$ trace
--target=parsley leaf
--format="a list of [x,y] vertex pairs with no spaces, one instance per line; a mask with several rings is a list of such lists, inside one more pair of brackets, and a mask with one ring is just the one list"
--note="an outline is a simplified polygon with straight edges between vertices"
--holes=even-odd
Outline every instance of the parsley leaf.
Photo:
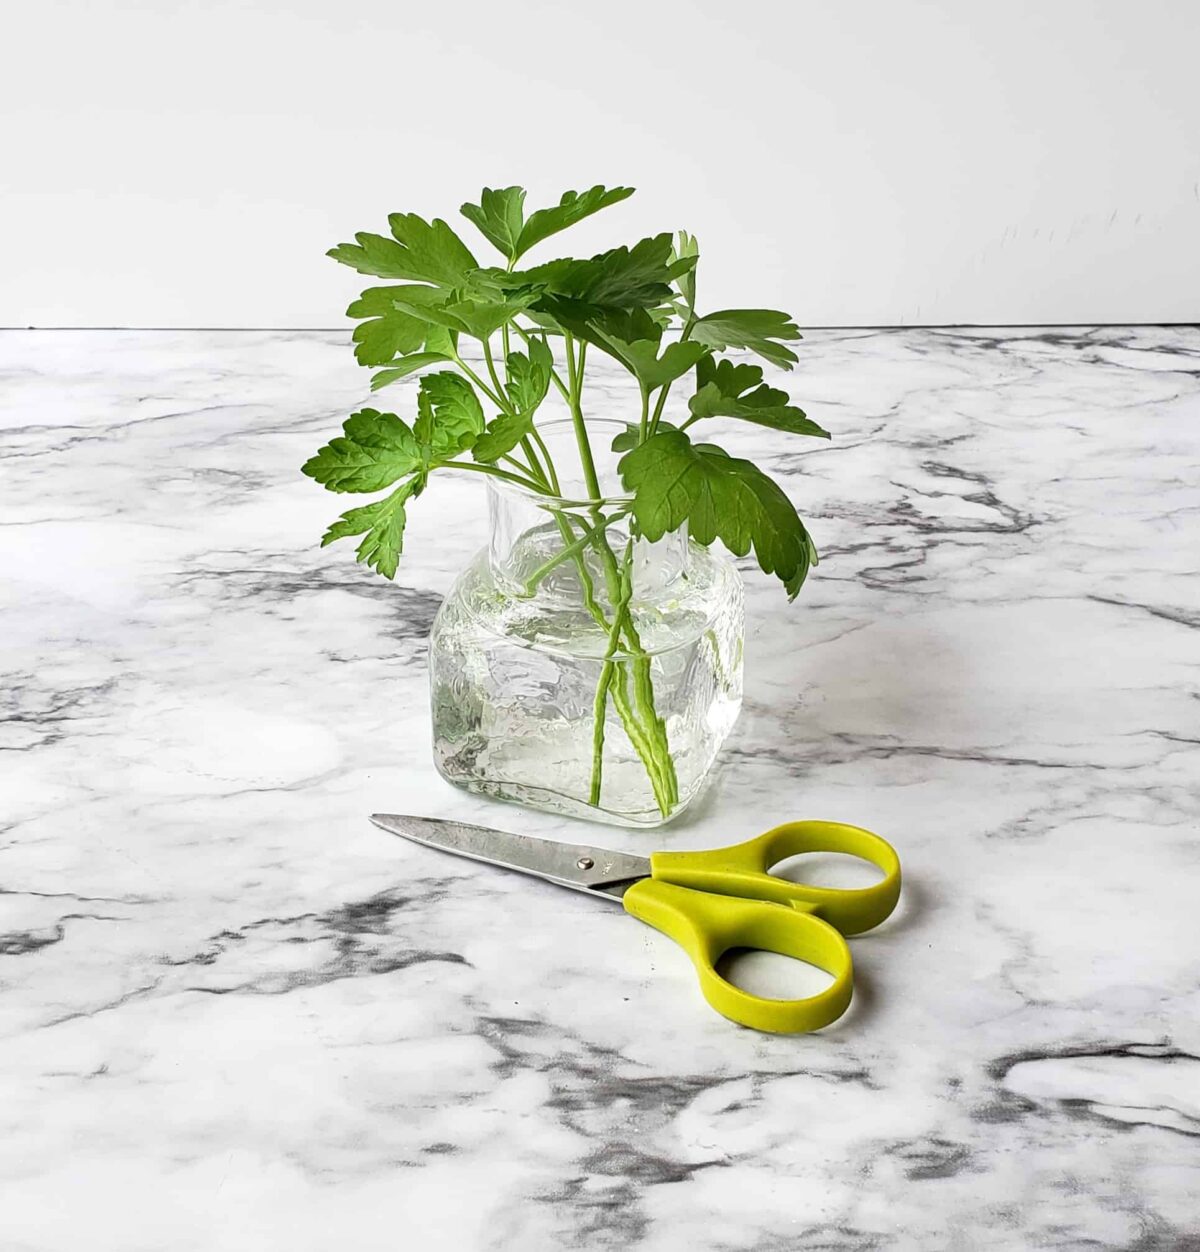
[[411,272],[407,262],[406,250],[394,241],[383,236],[368,232],[355,232],[356,244],[342,243],[327,251],[326,255],[364,274],[387,278],[413,278],[418,276]]
[[761,569],[776,574],[783,582],[790,598],[794,598],[817,557],[816,548],[785,492],[751,462],[730,456],[714,444],[694,444],[681,430],[662,430],[623,456],[618,465],[625,487],[634,493],[633,512],[641,533],[652,542],[687,522],[690,535],[704,546],[719,538],[735,555],[744,556],[752,547]]
[[386,363],[393,368],[384,370],[372,377],[371,387],[373,391],[418,371],[432,364],[456,361],[458,333],[439,325],[424,324],[424,351],[409,354]]
[[[639,445],[641,437],[640,425],[631,423],[627,423],[624,429],[618,432],[614,437],[611,443],[611,449],[615,452],[625,452],[631,450]],[[662,420],[659,426],[660,431],[677,429],[669,422]]]
[[631,369],[646,389],[650,391],[674,381],[710,354],[710,349],[692,341],[670,343],[659,357],[657,353],[657,343],[644,340],[624,345]]
[[425,453],[427,462],[446,460],[469,448],[484,428],[485,420],[483,410],[470,382],[456,373],[445,371],[424,376],[420,381],[418,397],[418,416],[413,427],[413,434]]
[[387,364],[398,354],[407,354],[418,350],[424,342],[428,327],[410,313],[397,308],[396,300],[407,291],[427,289],[396,285],[367,289],[347,308],[347,316],[364,320],[354,329],[355,355],[360,364],[370,366]]
[[393,213],[388,218],[394,239],[365,232],[355,233],[356,244],[340,244],[327,253],[330,257],[363,273],[387,278],[406,279],[448,286],[463,284],[469,273],[479,267],[475,258],[446,222],[436,218],[431,224],[415,214]]
[[560,258],[528,270],[509,272],[497,269],[480,270],[474,278],[508,290],[528,288],[544,294],[534,307],[553,313],[557,297],[572,301],[576,316],[586,316],[605,310],[653,309],[669,299],[672,293],[669,282],[695,265],[696,257],[673,258],[671,235],[666,233],[643,239],[631,247],[621,246],[587,259]]
[[523,226],[511,257],[515,260],[543,240],[564,230],[600,210],[628,198],[635,190],[630,187],[618,187],[610,189],[597,185],[582,193],[571,191],[564,192],[557,206],[534,211]]
[[690,341],[671,343],[659,354],[664,328],[649,310],[597,310],[576,301],[559,300],[554,307],[562,328],[595,345],[619,361],[635,376],[647,392],[668,384],[683,375],[711,352],[706,346]]
[[477,462],[490,464],[511,451],[534,429],[531,412],[520,412],[513,414],[502,414],[492,420],[471,447],[472,456]]
[[570,333],[579,339],[588,341],[615,358],[632,373],[632,368],[625,349],[629,343],[644,339],[653,340],[656,345],[663,329],[646,309],[624,310],[604,310],[567,298],[553,297],[542,302],[554,310],[551,320],[559,329]]
[[539,292],[528,290],[503,294],[494,300],[456,298],[434,288],[419,288],[409,290],[397,303],[406,313],[458,333],[465,333],[481,340],[486,339],[539,298]]
[[472,387],[466,379],[449,371],[422,377],[418,397],[418,417],[412,428],[396,415],[367,408],[353,414],[343,425],[343,436],[335,438],[304,465],[301,471],[335,492],[372,492],[385,488],[406,474],[416,473],[422,482],[435,463],[446,461],[470,447],[484,427],[484,413]]
[[787,314],[774,310],[730,309],[706,315],[695,322],[692,332],[693,339],[717,349],[736,347],[747,348],[774,364],[789,370],[799,358],[778,340],[794,341],[802,338],[799,330]]
[[517,351],[511,352],[506,360],[508,380],[506,390],[513,407],[520,413],[532,415],[544,400],[550,384],[553,356],[544,339],[535,338],[530,341],[528,355]]
[[398,416],[368,408],[355,413],[343,424],[343,436],[334,438],[303,465],[302,472],[335,492],[371,492],[383,489],[404,475],[422,469],[426,459],[412,429]]
[[457,351],[458,334],[454,330],[438,326],[431,326],[426,329],[425,351],[432,353],[439,353],[450,359],[456,359]]
[[410,375],[431,365],[449,362],[452,358],[438,352],[416,352],[399,359],[389,368],[373,375],[370,384],[372,392]]
[[414,272],[413,276],[433,283],[453,286],[462,283],[466,276],[479,265],[471,252],[448,224],[443,219],[435,219],[430,224],[416,214],[392,213],[387,219],[393,236],[407,251],[409,264]]
[[415,475],[387,497],[364,506],[348,510],[328,528],[320,543],[322,547],[343,538],[366,534],[357,549],[357,560],[375,569],[386,578],[394,579],[403,545],[403,535],[406,522],[405,502],[420,493],[423,485]]
[[409,316],[393,314],[363,322],[354,329],[355,357],[362,366],[376,366],[390,363],[398,354],[406,355],[420,348],[424,338],[424,325]]
[[787,394],[762,383],[763,372],[759,367],[725,360],[714,362],[711,357],[699,361],[697,368],[697,391],[688,404],[694,419],[724,416],[738,418],[774,429],[829,439],[829,433],[808,418],[802,410],[790,404]]
[[478,204],[464,203],[460,210],[507,259],[515,260],[518,255],[517,248],[523,225],[523,208],[526,192],[519,185],[496,190],[484,187]]
[[676,280],[677,286],[687,306],[688,317],[694,315],[696,293],[695,265],[699,257],[699,250],[696,238],[682,230],[678,232],[677,241],[673,253],[673,259],[694,258],[692,267],[682,273]]
[[585,261],[557,262],[525,272],[529,281],[538,282],[543,275],[548,290],[595,306],[621,309],[654,307],[670,296],[670,281],[694,265],[694,258],[683,258],[672,262],[671,234],[664,233],[643,239],[631,247],[620,246]]

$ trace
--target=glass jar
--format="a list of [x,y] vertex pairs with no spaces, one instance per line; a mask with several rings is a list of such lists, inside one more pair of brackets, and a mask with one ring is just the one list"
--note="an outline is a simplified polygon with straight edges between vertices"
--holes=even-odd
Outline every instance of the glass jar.
[[[676,815],[697,795],[741,709],[744,597],[739,575],[726,557],[690,541],[684,528],[652,543],[631,532],[630,499],[618,493],[593,500],[574,495],[546,496],[489,477],[490,544],[462,571],[431,627],[430,668],[435,763],[446,780],[475,792],[571,816],[633,826],[656,826]],[[570,423],[555,421],[541,430],[559,465],[569,458]],[[588,420],[597,450],[607,447],[625,423]],[[596,455],[602,491],[617,485],[614,454]]]

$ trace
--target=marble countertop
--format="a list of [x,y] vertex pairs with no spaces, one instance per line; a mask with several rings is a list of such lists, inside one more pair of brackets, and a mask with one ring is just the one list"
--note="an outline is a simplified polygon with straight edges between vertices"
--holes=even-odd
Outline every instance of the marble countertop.
[[[593,1250],[1111,1249],[1174,1252],[1200,1247],[1200,329],[813,332],[791,389],[836,438],[829,448],[752,429],[745,437],[809,517],[825,560],[795,604],[749,567],[745,710],[705,800],[667,833],[614,832],[486,803],[444,785],[430,763],[424,641],[441,596],[485,532],[479,483],[450,479],[413,506],[406,554],[395,586],[356,566],[349,545],[317,550],[321,529],[346,504],[299,476],[298,465],[368,393],[340,332],[3,332],[0,341],[0,1247],[6,1252]],[[811,1037],[768,1037],[732,1026],[704,1007],[685,957],[665,937],[583,897],[401,843],[366,822],[376,809],[422,811],[628,848],[716,845],[804,815],[852,821],[890,837],[906,865],[906,893],[892,921],[855,941],[856,1001],[841,1022]],[[612,377],[600,390],[616,412],[629,398]]]

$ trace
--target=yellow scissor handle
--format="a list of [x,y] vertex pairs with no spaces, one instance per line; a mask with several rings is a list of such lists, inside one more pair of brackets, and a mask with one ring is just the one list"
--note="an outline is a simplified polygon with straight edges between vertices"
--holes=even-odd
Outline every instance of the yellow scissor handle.
[[[840,932],[811,913],[791,906],[693,890],[652,877],[640,880],[627,889],[623,897],[626,911],[672,938],[691,956],[706,1000],[718,1012],[737,1023],[765,1032],[796,1033],[816,1030],[839,1018],[850,1002],[852,990],[852,965],[849,950]],[[734,948],[749,948],[776,952],[812,963],[833,975],[833,984],[818,995],[798,1000],[778,1000],[755,996],[720,976],[715,965],[723,953]]]
[[[889,916],[897,903],[901,885],[900,861],[894,849],[885,840],[863,828],[836,822],[809,820],[783,824],[754,839],[727,847],[697,852],[658,852],[651,856],[651,874],[654,880],[721,895],[773,901],[817,914],[843,934],[852,935],[874,928]],[[818,887],[770,875],[771,866],[791,856],[813,852],[832,852],[849,854],[871,862],[884,872],[883,880],[868,887],[854,890]]]

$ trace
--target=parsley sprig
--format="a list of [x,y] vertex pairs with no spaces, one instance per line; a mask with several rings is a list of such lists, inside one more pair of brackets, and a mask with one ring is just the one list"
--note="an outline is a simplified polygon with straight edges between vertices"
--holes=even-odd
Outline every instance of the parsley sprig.
[[[683,526],[701,545],[720,541],[739,557],[749,553],[795,597],[817,557],[815,545],[786,493],[754,463],[693,437],[696,424],[715,418],[741,420],[794,435],[829,438],[784,392],[767,384],[761,367],[720,353],[749,352],[777,367],[791,369],[800,332],[787,313],[762,309],[697,310],[697,241],[685,232],[660,234],[586,258],[560,257],[528,266],[526,255],[574,224],[631,196],[633,188],[594,186],[527,214],[523,188],[486,189],[460,212],[500,254],[501,264],[483,264],[447,222],[403,212],[388,216],[389,235],[362,233],[329,251],[334,259],[388,284],[368,288],[350,306],[356,359],[374,370],[372,392],[419,374],[415,417],[363,407],[302,469],[332,492],[389,494],[341,514],[321,542],[359,536],[358,559],[392,579],[402,551],[407,508],[439,469],[463,469],[504,479],[553,499],[560,497],[560,475],[538,430],[538,413],[553,387],[565,402],[573,422],[583,478],[595,511],[589,523],[558,511],[563,550],[531,579],[529,590],[558,562],[575,562],[589,610],[609,639],[597,698],[591,802],[599,803],[605,702],[612,698],[665,814],[678,795],[665,727],[655,709],[650,667],[630,612],[633,549],[613,551],[582,403],[588,349],[615,359],[637,382],[641,411],[614,443],[622,483],[631,496],[632,531],[652,541]],[[690,375],[687,418],[675,425],[664,418],[668,394]],[[602,607],[581,554],[590,545],[600,554],[608,607]],[[463,357],[464,340],[479,345],[469,355],[478,368]]]

